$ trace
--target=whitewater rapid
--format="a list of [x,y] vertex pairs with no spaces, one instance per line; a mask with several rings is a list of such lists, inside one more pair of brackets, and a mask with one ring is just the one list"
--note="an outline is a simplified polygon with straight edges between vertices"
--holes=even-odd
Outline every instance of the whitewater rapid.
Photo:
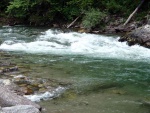
[[[126,42],[120,43],[122,42],[118,42],[118,36],[108,36],[91,34],[85,33],[69,32],[65,32],[58,30],[52,30],[50,29],[40,33],[40,36],[39,34],[35,36],[37,38],[31,39],[29,41],[29,36],[25,34],[28,34],[26,33],[14,32],[13,29],[9,28],[8,32],[4,34],[6,35],[9,34],[9,38],[3,40],[2,45],[1,43],[0,48],[1,50],[12,51],[21,51],[29,53],[34,53],[51,54],[55,54],[76,55],[84,55],[90,57],[114,58],[124,59],[141,60],[145,60],[147,61],[150,57],[150,49],[145,48],[138,45],[133,46],[131,47],[126,44]],[[16,36],[14,35],[17,34]]]

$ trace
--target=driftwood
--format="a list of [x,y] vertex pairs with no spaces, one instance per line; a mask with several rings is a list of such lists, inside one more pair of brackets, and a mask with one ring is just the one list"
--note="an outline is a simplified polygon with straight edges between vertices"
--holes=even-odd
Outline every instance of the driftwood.
[[80,14],[76,19],[67,26],[67,28],[70,28],[73,24],[74,26],[74,23],[80,18]]
[[139,9],[141,7],[145,0],[142,0],[140,4],[138,6],[130,15],[124,24],[124,26],[128,23],[135,14]]

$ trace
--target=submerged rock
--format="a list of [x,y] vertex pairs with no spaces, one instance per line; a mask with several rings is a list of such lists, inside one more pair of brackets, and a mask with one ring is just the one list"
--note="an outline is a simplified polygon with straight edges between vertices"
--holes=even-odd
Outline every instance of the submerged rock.
[[138,28],[124,36],[119,39],[119,41],[124,42],[122,41],[127,41],[128,45],[131,46],[137,44],[138,44],[145,47],[150,48],[150,25],[145,25],[145,26]]
[[20,84],[30,84],[30,82],[26,76],[20,75],[16,75],[18,76],[14,76],[13,81],[14,83],[19,85]]
[[113,89],[112,92],[113,94],[117,94],[122,95],[126,94],[126,91],[117,89]]
[[[13,73],[17,73],[18,71],[18,67],[16,66],[14,67],[6,67],[8,68],[1,67],[0,69],[0,75],[9,75]],[[1,66],[1,63],[0,65]]]
[[142,105],[145,106],[150,107],[150,101],[142,101]]

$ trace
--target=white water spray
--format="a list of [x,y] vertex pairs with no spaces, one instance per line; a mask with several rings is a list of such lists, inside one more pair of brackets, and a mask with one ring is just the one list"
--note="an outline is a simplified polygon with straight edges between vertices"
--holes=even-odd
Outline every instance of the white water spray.
[[11,51],[22,51],[30,53],[34,53],[53,54],[66,54],[80,55],[84,55],[90,57],[115,58],[124,59],[146,60],[150,58],[150,49],[145,48],[137,45],[130,47],[124,42],[123,43],[119,42],[118,41],[118,37],[106,36],[102,35],[98,35],[72,32],[66,33],[60,31],[48,30],[44,32],[33,41],[20,40],[20,38],[18,41],[18,37],[14,38],[10,38],[10,40],[6,40],[0,45],[0,49]]

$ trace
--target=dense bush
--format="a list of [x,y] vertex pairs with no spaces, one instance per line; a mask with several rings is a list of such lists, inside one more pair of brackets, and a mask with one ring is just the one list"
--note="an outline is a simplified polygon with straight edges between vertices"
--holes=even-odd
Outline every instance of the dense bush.
[[[140,2],[142,0],[1,0],[0,3],[0,12],[4,12],[11,17],[16,17],[25,20],[29,23],[34,24],[49,23],[53,21],[71,21],[82,13],[82,14],[86,14],[85,15],[83,19],[83,25],[86,27],[90,28],[101,22],[104,17],[104,13],[109,15],[113,14],[118,14],[122,16],[128,16],[137,6]],[[143,9],[147,11],[149,7],[148,5],[150,0],[146,0],[147,3],[145,3]]]
[[10,16],[18,17],[23,18],[21,17],[26,17],[27,13],[29,10],[29,2],[26,0],[13,0],[15,1],[11,1],[9,6],[8,7],[6,12],[8,12]]
[[99,9],[92,9],[94,8],[91,9],[86,12],[85,11],[85,15],[83,19],[82,23],[85,28],[90,29],[93,27],[94,27],[99,24],[103,24],[104,20],[104,19],[106,15],[103,11],[102,13]]

